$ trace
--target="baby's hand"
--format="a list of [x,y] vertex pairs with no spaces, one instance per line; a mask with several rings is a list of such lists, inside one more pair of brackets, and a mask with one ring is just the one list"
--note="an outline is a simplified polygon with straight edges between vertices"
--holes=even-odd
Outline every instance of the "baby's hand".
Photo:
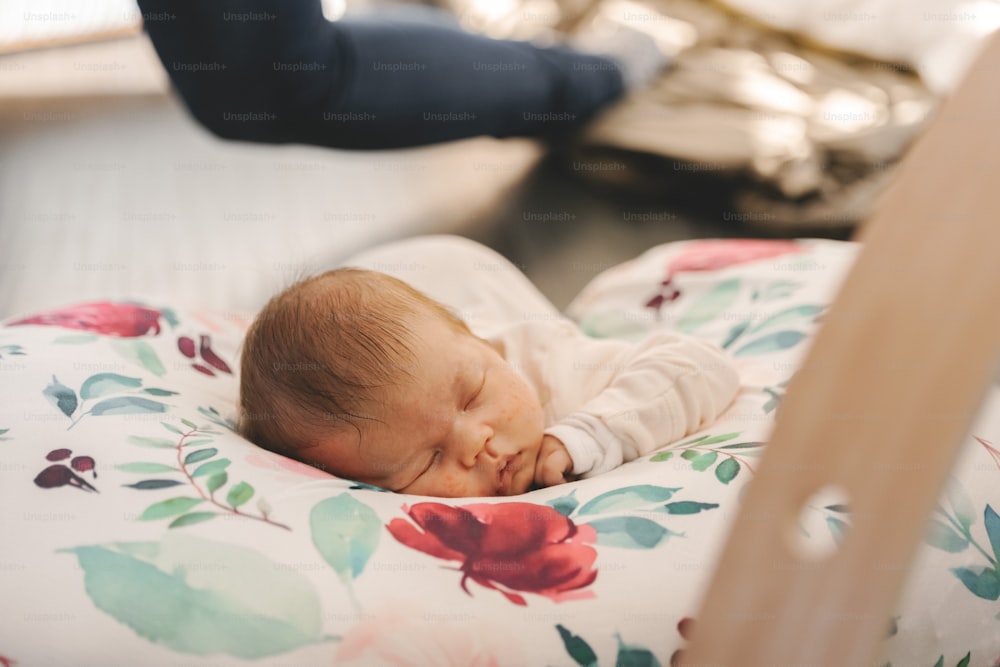
[[549,435],[544,434],[535,466],[534,482],[540,486],[550,486],[563,483],[569,480],[569,474],[572,470],[573,463],[563,443],[558,439]]

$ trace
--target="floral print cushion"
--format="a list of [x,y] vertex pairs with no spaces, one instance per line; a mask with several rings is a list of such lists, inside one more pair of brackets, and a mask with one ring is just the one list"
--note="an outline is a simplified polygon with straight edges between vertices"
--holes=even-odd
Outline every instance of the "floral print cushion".
[[[91,303],[9,320],[0,329],[0,592],[0,664],[287,665],[668,665],[683,645],[745,484],[751,481],[787,384],[856,253],[855,245],[830,241],[725,241],[684,242],[660,246],[596,278],[568,309],[589,335],[635,339],[656,328],[671,327],[716,342],[731,352],[741,369],[744,387],[724,417],[703,431],[599,477],[504,499],[441,499],[399,495],[335,477],[254,446],[233,432],[239,347],[246,324],[223,313],[189,312],[163,304]],[[992,665],[1000,656],[1000,495],[1000,396],[990,392],[932,521],[886,640],[882,665]],[[833,501],[815,506],[802,518],[802,535],[819,549],[833,547],[850,524],[850,508]]]

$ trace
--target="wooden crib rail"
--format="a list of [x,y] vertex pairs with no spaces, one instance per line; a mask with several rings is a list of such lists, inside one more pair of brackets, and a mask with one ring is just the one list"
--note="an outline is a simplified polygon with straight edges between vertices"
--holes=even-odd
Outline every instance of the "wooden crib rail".
[[[686,667],[839,667],[875,665],[912,558],[1000,354],[1000,38],[994,37],[903,161],[869,224],[863,230],[860,256],[830,310],[779,411],[773,437],[745,499],[697,619],[691,645],[679,662]],[[815,491],[832,484],[845,490],[853,521],[837,551],[820,559],[807,557],[796,543],[798,515]]]

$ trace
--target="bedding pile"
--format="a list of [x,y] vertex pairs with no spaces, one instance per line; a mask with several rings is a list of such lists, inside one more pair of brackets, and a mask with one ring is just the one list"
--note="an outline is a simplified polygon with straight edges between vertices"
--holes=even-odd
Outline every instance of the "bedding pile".
[[[665,326],[705,338],[727,348],[739,365],[744,387],[723,418],[701,431],[601,476],[508,498],[443,499],[392,494],[328,474],[256,447],[234,433],[239,347],[247,322],[223,311],[193,311],[172,303],[93,302],[6,320],[0,331],[0,527],[4,535],[0,563],[0,663],[24,667],[59,664],[214,665],[667,665],[683,646],[746,484],[752,482],[783,395],[857,250],[843,241],[686,241],[660,246],[595,278],[567,310],[589,335],[633,339]],[[1000,657],[1000,395],[990,390],[935,514],[886,637],[883,665],[989,666]],[[803,513],[800,534],[819,550],[834,548],[851,526],[851,508],[833,499]]]
[[[961,74],[963,61],[956,55],[945,64],[925,51],[941,56],[960,50],[967,59],[978,43],[966,21],[924,21],[910,3],[890,0],[849,3],[835,1],[772,3],[762,0],[737,0],[728,5],[694,0],[521,0],[498,5],[470,0],[436,2],[455,12],[465,27],[494,36],[554,41],[585,32],[599,35],[621,29],[648,33],[673,62],[649,87],[637,91],[596,119],[568,156],[575,174],[600,183],[646,193],[684,192],[689,182],[709,181],[730,187],[736,211],[731,219],[758,229],[790,235],[815,230],[844,230],[865,218],[906,147],[930,117],[939,99],[917,72],[936,64],[935,92]],[[926,41],[924,52],[914,42],[916,33],[898,28],[903,19],[940,38]],[[934,32],[942,23],[951,30]]]

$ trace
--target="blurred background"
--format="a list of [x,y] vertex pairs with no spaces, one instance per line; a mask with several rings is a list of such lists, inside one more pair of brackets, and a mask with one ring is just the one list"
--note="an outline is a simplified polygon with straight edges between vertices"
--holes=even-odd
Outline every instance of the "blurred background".
[[[608,109],[580,134],[556,146],[525,139],[478,138],[408,150],[350,151],[295,145],[262,145],[221,140],[202,128],[186,111],[142,28],[144,21],[170,19],[144,15],[131,0],[0,0],[0,318],[91,300],[128,299],[214,309],[247,320],[272,293],[296,279],[378,242],[424,233],[457,233],[485,242],[506,254],[562,309],[593,276],[662,242],[705,237],[848,237],[864,219],[898,162],[998,21],[997,1],[732,0],[727,4],[698,0],[440,0],[431,4],[452,14],[465,28],[494,36],[554,43],[596,23],[627,24],[652,36],[673,62],[652,84]],[[323,12],[331,21],[352,13],[396,10],[379,2],[327,1]]]

